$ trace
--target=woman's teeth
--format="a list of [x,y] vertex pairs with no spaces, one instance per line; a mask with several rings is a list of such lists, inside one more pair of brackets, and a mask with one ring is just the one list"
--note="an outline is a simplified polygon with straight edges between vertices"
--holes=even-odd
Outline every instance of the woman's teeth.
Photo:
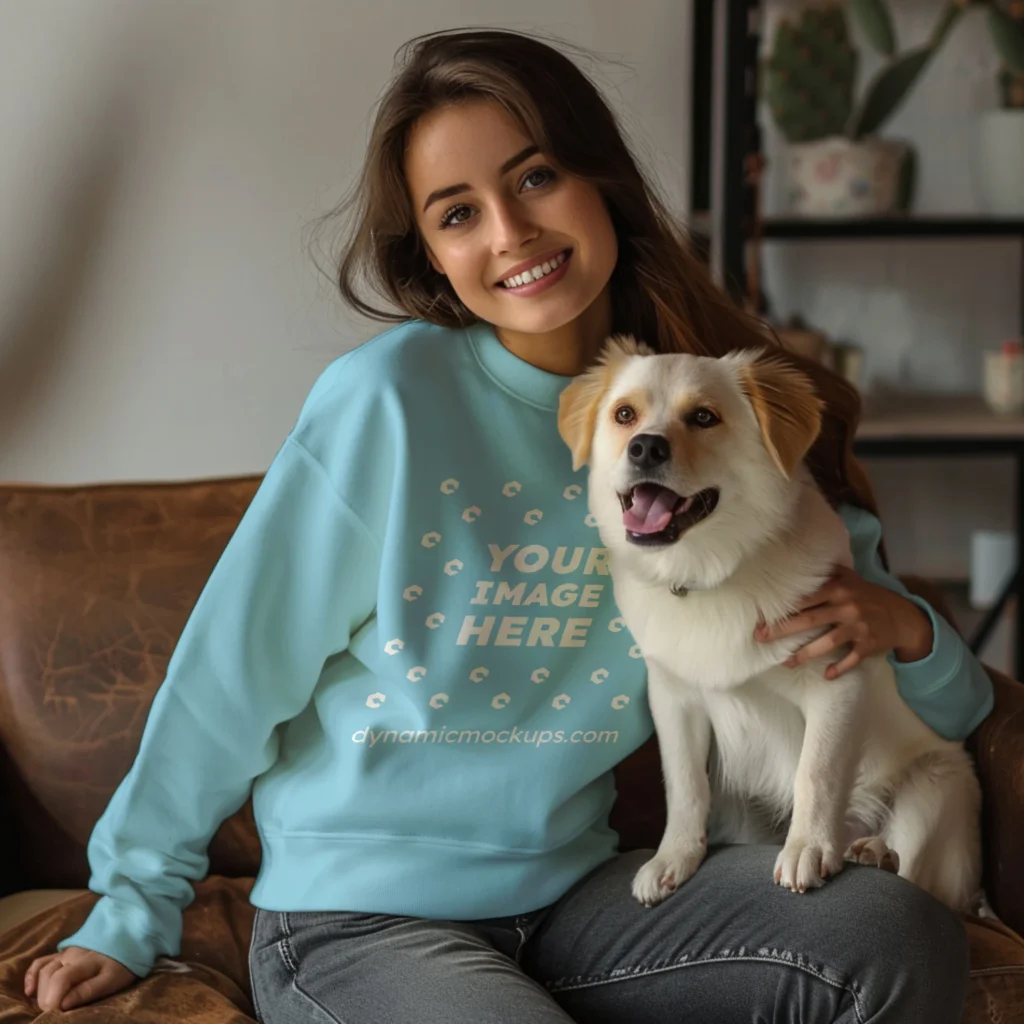
[[544,262],[518,275],[505,279],[502,283],[505,287],[511,289],[541,278],[559,267],[567,257],[566,252],[562,252],[552,260]]

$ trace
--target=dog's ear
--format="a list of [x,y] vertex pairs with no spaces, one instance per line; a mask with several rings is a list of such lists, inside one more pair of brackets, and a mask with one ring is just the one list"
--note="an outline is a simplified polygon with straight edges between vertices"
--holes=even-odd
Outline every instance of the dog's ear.
[[593,365],[577,377],[559,396],[558,425],[560,435],[572,452],[574,472],[589,461],[598,410],[606,391],[624,363],[633,356],[654,354],[653,350],[629,335],[613,335],[608,338],[600,355]]
[[579,375],[559,396],[558,427],[560,435],[572,453],[572,467],[575,472],[589,460],[598,407],[607,387],[606,373],[603,367],[596,366]]
[[786,478],[791,478],[819,434],[824,404],[818,396],[809,377],[786,361],[769,354],[741,367],[740,376],[741,386],[748,397],[759,425],[766,448]]

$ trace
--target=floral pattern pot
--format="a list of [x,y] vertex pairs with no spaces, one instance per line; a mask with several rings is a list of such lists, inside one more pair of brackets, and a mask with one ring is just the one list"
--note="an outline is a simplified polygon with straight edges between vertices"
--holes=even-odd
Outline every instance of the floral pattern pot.
[[789,212],[796,215],[815,217],[873,217],[906,210],[909,205],[913,171],[913,150],[905,143],[893,140],[866,139],[855,141],[839,136],[806,143],[789,144],[786,149],[786,164],[789,198]]

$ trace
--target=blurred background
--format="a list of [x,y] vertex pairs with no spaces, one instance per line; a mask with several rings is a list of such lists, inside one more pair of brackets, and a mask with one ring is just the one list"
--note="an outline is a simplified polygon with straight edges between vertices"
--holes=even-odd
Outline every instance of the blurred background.
[[411,36],[447,27],[486,25],[552,34],[594,53],[583,65],[617,110],[637,152],[725,288],[776,325],[783,342],[831,363],[861,388],[866,409],[857,444],[878,492],[892,568],[938,581],[986,662],[1020,674],[1014,638],[1024,632],[1016,571],[1024,445],[1024,262],[1024,0],[804,3],[737,0],[521,0],[513,6],[491,0],[349,0],[0,0],[0,480],[56,484],[197,479],[263,472],[280,445],[314,379],[331,360],[382,329],[345,312],[307,247],[309,225],[336,203],[358,171],[376,99],[391,73],[394,51]]

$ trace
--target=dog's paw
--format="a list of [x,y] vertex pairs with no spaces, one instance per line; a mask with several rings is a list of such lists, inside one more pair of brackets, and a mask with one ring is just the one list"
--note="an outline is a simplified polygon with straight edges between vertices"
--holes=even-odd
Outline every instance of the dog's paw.
[[895,874],[899,873],[900,861],[899,854],[895,850],[888,848],[885,842],[880,836],[858,838],[854,841],[844,854],[844,860],[848,862],[866,865],[875,866]]
[[830,877],[842,870],[843,860],[836,846],[826,841],[807,841],[789,838],[777,858],[774,871],[774,879],[777,884],[791,891],[802,893],[821,886]]
[[661,849],[640,868],[633,880],[632,893],[635,899],[643,905],[649,907],[658,904],[688,880],[695,873],[705,856],[707,848],[703,845],[695,847],[679,847],[671,849]]

